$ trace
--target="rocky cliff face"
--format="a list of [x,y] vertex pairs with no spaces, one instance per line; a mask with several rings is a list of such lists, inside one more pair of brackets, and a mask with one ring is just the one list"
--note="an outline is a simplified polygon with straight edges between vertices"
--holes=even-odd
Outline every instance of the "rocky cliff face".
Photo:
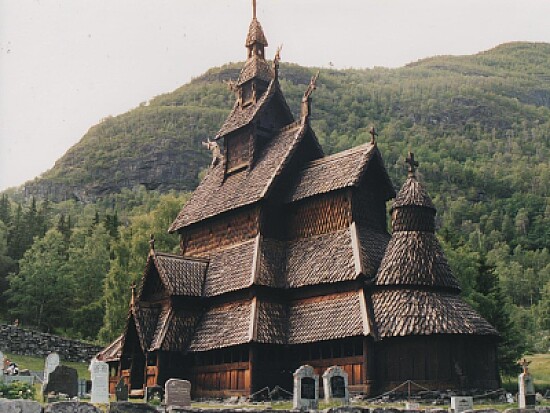
[[[150,190],[158,190],[163,193],[172,190],[192,190],[198,185],[198,173],[209,164],[210,160],[209,156],[201,151],[165,149],[158,148],[141,153],[139,157],[112,159],[108,165],[87,170],[85,175],[91,179],[70,181],[42,178],[26,184],[23,189],[25,198],[35,197],[56,202],[72,199],[86,203],[92,202],[103,195],[117,193],[122,189],[143,186]],[[172,142],[173,146],[178,142]]]

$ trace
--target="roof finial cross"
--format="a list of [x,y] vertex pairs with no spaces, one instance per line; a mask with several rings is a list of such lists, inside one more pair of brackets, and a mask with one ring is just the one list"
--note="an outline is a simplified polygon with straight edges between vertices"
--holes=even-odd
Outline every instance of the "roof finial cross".
[[253,6],[253,19],[256,19],[256,0],[252,0]]
[[370,133],[372,137],[371,140],[371,144],[373,144],[373,146],[376,142],[375,136],[378,136],[378,134],[374,126],[372,126],[369,132]]
[[417,162],[414,158],[414,153],[410,152],[409,153],[409,154],[407,158],[406,157],[406,162],[409,166],[408,170],[409,176],[415,176],[416,167],[420,166],[419,165],[418,160]]
[[153,252],[155,249],[155,241],[154,234],[151,234],[150,237],[149,243],[151,252]]

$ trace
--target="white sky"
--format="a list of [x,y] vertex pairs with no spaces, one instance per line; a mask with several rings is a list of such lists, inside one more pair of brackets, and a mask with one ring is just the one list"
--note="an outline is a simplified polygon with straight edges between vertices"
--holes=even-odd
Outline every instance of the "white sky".
[[[45,171],[103,117],[120,114],[159,94],[169,92],[210,68],[232,61],[243,61],[245,56],[244,42],[251,16],[251,0],[0,0],[0,189],[21,184]],[[283,43],[282,60],[308,66],[328,66],[331,61],[336,68],[385,66],[397,67],[418,59],[439,54],[472,54],[509,41],[550,41],[550,0],[258,0],[258,16],[270,44],[266,56],[271,59],[277,46]]]

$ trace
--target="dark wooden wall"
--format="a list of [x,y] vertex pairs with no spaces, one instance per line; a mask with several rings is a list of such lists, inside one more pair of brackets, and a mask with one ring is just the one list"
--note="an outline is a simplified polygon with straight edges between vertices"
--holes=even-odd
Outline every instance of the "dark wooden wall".
[[183,255],[199,257],[207,255],[211,251],[253,238],[258,234],[259,228],[259,207],[244,208],[236,212],[225,214],[220,217],[214,218],[189,229],[185,233],[181,241]]
[[386,391],[398,385],[407,380],[412,380],[431,390],[452,388],[457,389],[483,388],[488,389],[498,388],[499,382],[496,361],[496,345],[494,339],[480,337],[460,335],[428,335],[430,336],[398,337],[382,340],[375,344],[376,366],[376,380],[378,392]]
[[338,191],[306,199],[289,207],[288,216],[289,221],[288,230],[288,235],[289,239],[297,239],[330,232],[349,227],[352,218],[351,203],[351,194],[347,191]]

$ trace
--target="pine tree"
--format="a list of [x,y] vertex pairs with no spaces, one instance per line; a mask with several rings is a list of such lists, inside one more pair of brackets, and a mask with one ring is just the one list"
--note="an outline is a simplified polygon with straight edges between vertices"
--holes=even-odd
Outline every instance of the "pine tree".
[[476,278],[476,290],[470,297],[476,310],[500,333],[501,337],[498,348],[498,361],[501,372],[505,374],[514,374],[517,370],[516,362],[524,352],[526,348],[525,341],[521,339],[520,331],[511,319],[511,305],[501,290],[498,277],[495,273],[495,268],[487,264],[485,257],[481,255],[478,262],[478,270]]

